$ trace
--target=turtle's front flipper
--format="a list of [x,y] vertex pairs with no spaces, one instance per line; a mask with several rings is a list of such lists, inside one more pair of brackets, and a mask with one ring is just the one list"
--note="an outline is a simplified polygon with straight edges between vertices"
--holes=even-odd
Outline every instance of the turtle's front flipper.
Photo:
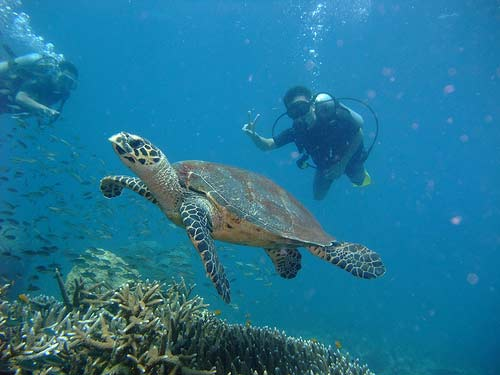
[[286,279],[290,279],[295,277],[301,268],[301,254],[297,249],[293,248],[283,248],[279,249],[264,249],[273,262],[277,273],[282,277]]
[[139,178],[126,176],[107,176],[102,178],[100,182],[100,189],[103,195],[107,198],[113,198],[121,195],[123,188],[127,188],[137,193],[145,198],[154,204],[158,204],[157,200],[154,197],[145,184]]
[[207,204],[203,199],[196,197],[186,198],[180,207],[180,212],[183,223],[192,242],[199,253],[208,276],[212,281],[223,300],[228,303],[230,302],[230,290],[229,283],[227,279],[222,265],[215,250],[215,244],[211,234],[212,227],[209,210]]
[[346,242],[333,242],[327,246],[309,246],[308,249],[315,255],[349,272],[353,275],[361,278],[370,279],[382,276],[386,272],[385,267],[379,255],[366,247],[364,245]]

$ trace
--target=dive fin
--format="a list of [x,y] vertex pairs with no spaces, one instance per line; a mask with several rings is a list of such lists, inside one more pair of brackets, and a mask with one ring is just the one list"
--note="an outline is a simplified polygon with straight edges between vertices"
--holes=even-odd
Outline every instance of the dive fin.
[[360,183],[362,184],[352,184],[356,187],[364,187],[370,185],[372,182],[371,176],[369,174],[365,169],[364,173],[364,177],[362,182]]

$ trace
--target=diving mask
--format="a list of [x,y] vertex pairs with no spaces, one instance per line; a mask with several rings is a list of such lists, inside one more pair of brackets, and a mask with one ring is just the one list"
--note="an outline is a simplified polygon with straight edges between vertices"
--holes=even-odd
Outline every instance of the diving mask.
[[290,118],[294,120],[298,118],[302,117],[307,114],[310,110],[311,105],[310,101],[304,99],[300,99],[291,103],[287,109],[287,114]]
[[69,89],[73,90],[77,88],[77,80],[71,73],[64,71],[62,72],[61,72],[57,80],[61,83],[60,84]]

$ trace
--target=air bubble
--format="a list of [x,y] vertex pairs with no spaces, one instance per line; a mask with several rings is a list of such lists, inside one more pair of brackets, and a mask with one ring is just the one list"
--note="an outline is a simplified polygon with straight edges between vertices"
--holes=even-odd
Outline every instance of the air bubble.
[[30,24],[30,16],[21,10],[22,2],[19,0],[0,0],[0,32],[5,42],[19,54],[36,52],[53,58],[59,61],[63,60],[63,55],[54,53],[55,48],[52,43],[46,43],[43,37],[35,34]]

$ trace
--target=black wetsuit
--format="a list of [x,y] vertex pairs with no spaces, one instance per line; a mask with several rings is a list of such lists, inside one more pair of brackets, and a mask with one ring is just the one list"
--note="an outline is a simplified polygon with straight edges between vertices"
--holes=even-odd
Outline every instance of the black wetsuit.
[[18,113],[24,111],[16,101],[16,95],[20,92],[24,92],[32,99],[48,107],[66,100],[69,96],[69,92],[65,91],[61,91],[50,75],[44,75],[30,76],[28,72],[24,71],[21,73],[8,75],[5,77],[0,77],[0,113]]
[[[340,161],[348,150],[351,143],[354,138],[360,130],[360,125],[353,117],[348,109],[339,105],[333,118],[320,120],[318,118],[313,125],[308,127],[303,123],[299,121],[295,121],[292,127],[283,131],[273,139],[276,147],[280,147],[293,142],[296,144],[297,148],[300,153],[306,153],[310,156],[317,168],[314,186],[315,199],[322,199],[326,194],[333,180],[329,179],[324,176],[324,172],[329,168]],[[345,172],[354,184],[360,184],[364,177],[364,158],[365,152],[363,142],[359,147],[347,165]]]

